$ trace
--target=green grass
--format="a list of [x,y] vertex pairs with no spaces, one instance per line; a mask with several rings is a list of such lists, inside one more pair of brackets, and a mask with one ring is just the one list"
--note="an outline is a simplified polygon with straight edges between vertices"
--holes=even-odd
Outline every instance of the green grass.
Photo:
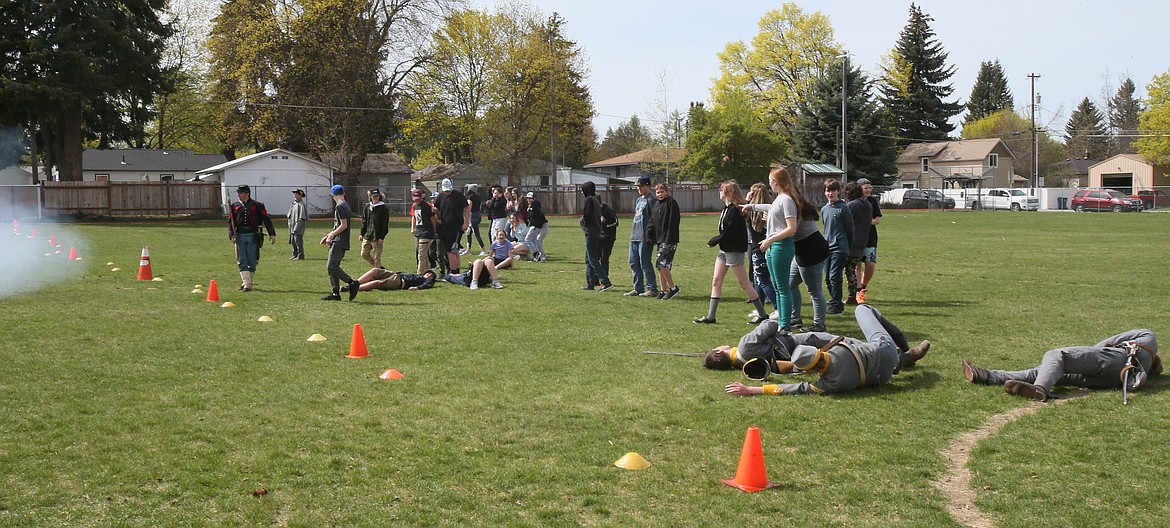
[[[20,277],[71,275],[36,291],[4,298],[0,329],[0,526],[578,526],[688,526],[770,524],[808,526],[954,526],[932,481],[945,471],[939,450],[992,415],[1028,404],[996,388],[967,384],[958,367],[961,356],[995,368],[1031,367],[1049,347],[1090,343],[1131,327],[1167,329],[1166,244],[1159,243],[1170,217],[1162,214],[932,213],[891,211],[883,218],[878,270],[869,299],[914,339],[934,341],[930,355],[887,387],[832,397],[732,398],[721,387],[741,375],[703,370],[695,359],[641,354],[646,350],[695,352],[735,341],[750,328],[733,279],[727,282],[717,326],[689,322],[706,311],[713,252],[702,243],[715,232],[716,215],[686,217],[675,272],[683,294],[674,301],[623,298],[630,285],[625,244],[619,240],[612,263],[617,292],[583,292],[582,237],[574,219],[556,218],[546,244],[553,260],[502,272],[505,289],[475,291],[446,284],[425,292],[371,292],[350,304],[317,301],[327,290],[323,248],[311,244],[308,261],[288,262],[286,244],[266,247],[255,279],[258,291],[241,295],[226,232],[219,222],[37,226],[43,239],[53,230],[64,248],[79,246],[82,262],[63,262],[59,255],[10,264]],[[1169,512],[1170,476],[1161,461],[1170,395],[1160,378],[1121,407],[1119,391],[1103,391],[1017,419],[973,450],[971,464],[980,508],[1000,526],[1161,525]],[[760,426],[769,477],[782,488],[746,495],[719,482],[734,475],[745,429]],[[387,241],[388,268],[413,269],[411,239],[401,218]],[[353,324],[362,324],[372,358],[345,360]],[[234,308],[222,308],[189,291],[213,278]],[[157,282],[134,281],[142,245],[149,245]],[[611,464],[633,450],[654,464],[647,471],[627,472]],[[849,315],[829,317],[829,331],[858,335]],[[343,266],[356,277],[366,266],[352,250]],[[389,367],[405,373],[403,381],[377,379]],[[314,221],[307,237],[315,242],[328,227]],[[3,231],[4,248],[30,244]],[[305,341],[312,332],[327,336],[324,344]]]

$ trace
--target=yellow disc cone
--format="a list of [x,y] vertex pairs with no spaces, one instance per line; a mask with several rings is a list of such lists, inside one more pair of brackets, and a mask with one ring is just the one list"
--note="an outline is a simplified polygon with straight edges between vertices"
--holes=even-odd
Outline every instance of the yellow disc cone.
[[320,334],[312,334],[308,339],[308,341],[314,342],[325,341],[326,339],[325,337]]
[[110,261],[112,262],[107,262],[106,266],[113,266],[114,264],[114,262]]
[[117,267],[115,267],[110,270],[110,271],[115,272],[121,271],[121,269]]
[[650,462],[649,462],[636,452],[630,452],[614,462],[615,466],[623,469],[632,470],[640,470],[645,469],[651,466]]
[[154,277],[152,280],[152,281],[157,282],[161,282],[164,280],[159,277]]
[[192,289],[191,293],[196,294],[200,294],[204,293],[203,291],[197,288],[193,290]]
[[234,303],[233,303],[229,301],[228,302],[224,302],[221,306],[222,308],[226,308],[235,307]]
[[258,322],[273,322],[274,320],[270,317],[266,315],[265,315],[258,318]]

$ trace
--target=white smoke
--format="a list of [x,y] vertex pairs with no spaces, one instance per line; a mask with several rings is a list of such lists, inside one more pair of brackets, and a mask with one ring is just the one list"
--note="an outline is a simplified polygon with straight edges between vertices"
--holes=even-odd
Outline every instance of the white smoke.
[[[86,255],[85,242],[81,237],[57,224],[36,223],[27,225],[21,224],[15,230],[12,225],[4,226],[0,232],[0,270],[4,270],[0,275],[0,298],[10,297],[35,291],[58,284],[63,281],[80,278],[90,263],[84,259]],[[76,249],[81,260],[69,260],[70,249]],[[50,246],[51,237],[56,244]]]

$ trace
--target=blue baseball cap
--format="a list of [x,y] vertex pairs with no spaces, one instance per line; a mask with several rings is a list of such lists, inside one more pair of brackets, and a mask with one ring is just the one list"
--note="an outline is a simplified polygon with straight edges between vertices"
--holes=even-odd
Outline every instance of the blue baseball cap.
[[333,185],[331,188],[331,195],[340,195],[344,194],[344,187],[341,185]]

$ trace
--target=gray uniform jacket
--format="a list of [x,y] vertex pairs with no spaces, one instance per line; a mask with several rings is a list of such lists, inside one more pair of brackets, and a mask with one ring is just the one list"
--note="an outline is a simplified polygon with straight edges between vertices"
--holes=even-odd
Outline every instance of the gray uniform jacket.
[[303,200],[301,201],[292,203],[288,212],[287,217],[290,234],[299,234],[303,235],[305,231],[307,218],[307,211]]

